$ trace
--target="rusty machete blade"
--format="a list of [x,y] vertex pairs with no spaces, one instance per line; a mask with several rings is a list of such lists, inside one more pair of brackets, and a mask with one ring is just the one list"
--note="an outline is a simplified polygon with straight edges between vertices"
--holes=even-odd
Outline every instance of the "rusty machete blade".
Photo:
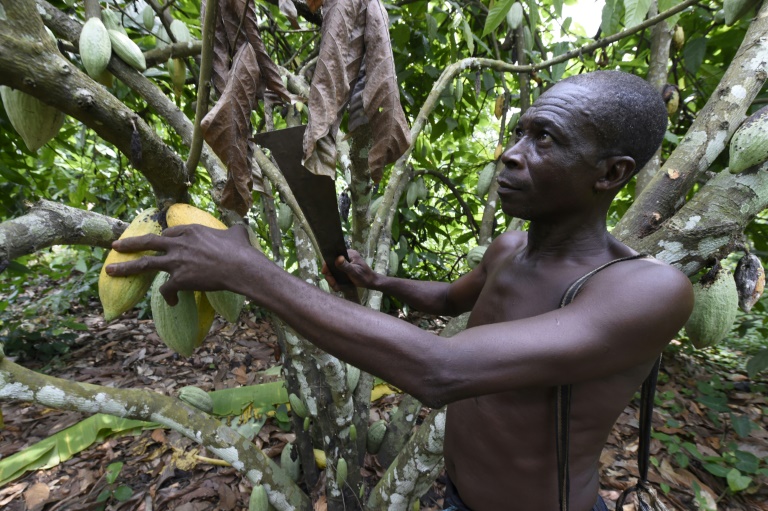
[[302,125],[280,130],[256,134],[251,140],[270,150],[314,233],[321,250],[321,255],[347,298],[357,300],[357,290],[345,274],[337,269],[334,262],[339,255],[348,256],[341,225],[334,182],[330,177],[313,174],[302,165],[304,131],[306,126]]

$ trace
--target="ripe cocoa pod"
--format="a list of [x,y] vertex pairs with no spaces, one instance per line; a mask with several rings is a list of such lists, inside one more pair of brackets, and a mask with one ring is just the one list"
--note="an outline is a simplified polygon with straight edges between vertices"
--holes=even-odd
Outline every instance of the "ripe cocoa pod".
[[169,207],[166,216],[166,220],[169,227],[181,225],[197,224],[216,229],[226,230],[227,226],[209,213],[188,204],[180,203],[175,203]]
[[281,467],[289,476],[294,482],[298,481],[300,477],[300,458],[292,443],[287,443],[284,448],[281,454]]
[[348,475],[348,469],[346,460],[342,456],[337,460],[336,471],[336,476],[335,480],[338,487],[342,487],[345,483]]
[[379,449],[380,449],[387,430],[387,425],[385,420],[379,420],[369,426],[366,441],[366,448],[369,453],[374,454],[378,453]]
[[142,19],[144,26],[147,30],[151,32],[154,28],[155,20],[155,13],[151,6],[147,5],[142,12]]
[[287,232],[292,225],[293,221],[293,212],[289,205],[283,203],[279,203],[277,208],[278,226],[282,232]]
[[739,299],[736,284],[731,273],[718,265],[693,286],[695,299],[693,311],[685,326],[686,333],[692,344],[697,348],[702,348],[716,344],[727,336],[736,317]]
[[319,449],[313,449],[313,452],[316,466],[320,469],[325,469],[327,466],[327,458],[325,452]]
[[174,59],[169,59],[166,65],[174,89],[174,93],[178,96],[180,96],[186,83],[186,65],[183,59],[173,58]]
[[292,411],[299,417],[304,418],[308,416],[308,411],[305,405],[299,396],[292,392],[289,396],[289,401]]
[[494,160],[498,160],[501,155],[502,155],[504,147],[501,143],[497,144],[494,154]]
[[738,173],[768,160],[768,107],[763,107],[745,120],[735,132],[730,141],[729,168],[731,173]]
[[471,248],[467,255],[467,263],[470,269],[473,269],[480,264],[485,253],[487,249],[487,246],[478,246]]
[[671,42],[673,48],[678,51],[682,49],[684,45],[685,41],[685,36],[683,27],[679,25],[676,25],[673,34]]
[[200,388],[193,386],[184,386],[179,391],[179,399],[188,404],[209,414],[213,412],[214,403],[210,395]]
[[119,32],[125,35],[127,35],[126,31],[122,25],[118,16],[115,12],[108,8],[101,10],[102,21],[104,25],[107,30],[114,30]]
[[249,502],[249,511],[269,511],[269,506],[268,495],[266,490],[263,485],[258,485],[253,487]]
[[522,22],[523,18],[523,10],[522,6],[519,2],[515,2],[511,7],[507,13],[506,17],[506,21],[508,26],[510,30],[515,30],[519,27]]
[[754,305],[761,298],[765,284],[765,271],[759,258],[753,254],[747,253],[738,262],[734,275],[734,279],[736,283],[739,299],[739,306],[743,311],[748,313]]
[[346,370],[347,368],[346,377],[346,383],[347,389],[350,394],[354,392],[359,382],[360,377],[361,373],[360,369],[350,364],[346,364]]
[[205,292],[207,297],[214,310],[218,313],[230,323],[236,323],[239,318],[241,312],[245,301],[245,296],[225,290],[221,291]]
[[140,48],[125,34],[118,31],[109,29],[108,32],[113,50],[122,60],[135,69],[142,71],[146,70],[146,63],[144,55]]
[[[101,270],[98,282],[99,297],[103,307],[105,320],[110,321],[132,308],[144,297],[151,286],[155,274],[150,272],[126,277],[112,277],[106,273],[106,267],[110,264],[131,261],[135,260],[146,255],[155,255],[156,251],[147,251],[132,253],[121,253],[113,250],[108,253]],[[161,234],[162,228],[158,220],[158,211],[154,208],[150,208],[139,213],[119,238],[123,239],[148,234]]]
[[110,38],[106,28],[99,18],[92,17],[84,24],[80,34],[79,43],[79,49],[82,62],[86,71],[91,77],[95,78],[101,75],[107,68],[111,55],[112,48]]
[[495,101],[494,108],[494,116],[498,119],[502,118],[504,103],[504,95],[498,95]]
[[157,332],[162,341],[170,348],[186,357],[190,356],[197,346],[199,334],[199,328],[194,291],[178,291],[178,302],[175,306],[171,306],[166,302],[159,289],[171,276],[165,272],[159,272],[152,283],[151,298],[151,308]]
[[195,347],[198,347],[202,345],[212,325],[216,312],[207,297],[207,293],[196,291],[194,293],[197,310],[198,324],[198,335],[195,343]]
[[4,107],[12,126],[21,137],[29,150],[35,152],[58,134],[65,120],[65,114],[30,95],[6,86],[0,86],[0,94]]
[[479,197],[484,197],[488,192],[492,183],[493,178],[495,174],[496,162],[489,162],[483,169],[480,173],[478,177],[478,181],[477,185],[476,194]]

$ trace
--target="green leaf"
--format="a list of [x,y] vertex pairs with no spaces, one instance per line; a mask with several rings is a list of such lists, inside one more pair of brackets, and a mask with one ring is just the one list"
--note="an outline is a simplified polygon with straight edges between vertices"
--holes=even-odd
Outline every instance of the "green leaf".
[[437,22],[435,18],[429,14],[426,14],[427,32],[428,37],[430,41],[434,41],[437,37],[438,26]]
[[685,46],[683,50],[684,66],[686,70],[692,74],[696,74],[703,62],[706,52],[707,41],[704,37],[699,37],[688,42]]
[[[664,12],[679,4],[682,0],[658,0],[658,8],[659,12]],[[682,13],[679,13],[667,18],[666,22],[671,29],[676,25]]]
[[768,368],[768,348],[761,350],[749,360],[746,365],[747,372],[749,377],[753,379],[762,371]]
[[624,0],[625,13],[624,17],[625,27],[630,28],[643,22],[647,14],[651,4],[651,0]]
[[738,461],[733,465],[742,472],[753,474],[758,471],[760,463],[760,459],[755,455],[749,452],[738,450],[734,453]]
[[105,474],[105,479],[109,484],[113,484],[117,479],[121,471],[123,466],[123,462],[114,462],[107,466]]
[[606,37],[618,32],[620,27],[620,23],[624,13],[624,3],[620,0],[606,0],[605,4],[602,11],[602,18],[601,25],[602,37]]
[[462,20],[462,26],[463,36],[466,43],[469,54],[472,55],[474,52],[474,36],[470,27],[465,17]]
[[483,38],[497,28],[505,18],[507,13],[511,7],[515,0],[499,0],[491,7],[487,16],[482,34]]
[[131,498],[133,494],[133,489],[125,485],[122,485],[116,488],[113,495],[115,499],[121,502],[125,502]]
[[727,474],[726,478],[730,489],[734,492],[738,492],[746,489],[752,483],[752,478],[747,476],[743,476],[738,470],[734,468]]
[[732,412],[730,415],[732,427],[739,437],[744,438],[748,436],[752,428],[752,423],[748,416],[744,415],[734,415]]
[[716,476],[721,477],[725,477],[730,473],[731,469],[718,464],[712,463],[706,463],[702,465],[707,471]]

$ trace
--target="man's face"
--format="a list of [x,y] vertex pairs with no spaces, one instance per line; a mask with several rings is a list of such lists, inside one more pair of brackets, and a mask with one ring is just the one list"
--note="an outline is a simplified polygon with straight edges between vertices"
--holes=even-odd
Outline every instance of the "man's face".
[[531,220],[542,219],[557,220],[558,216],[594,207],[594,183],[597,177],[598,150],[595,127],[591,119],[591,105],[598,100],[596,95],[586,88],[566,83],[556,85],[536,101],[521,118],[515,130],[516,144],[501,155],[505,167],[499,175],[499,194],[503,211],[512,216]]

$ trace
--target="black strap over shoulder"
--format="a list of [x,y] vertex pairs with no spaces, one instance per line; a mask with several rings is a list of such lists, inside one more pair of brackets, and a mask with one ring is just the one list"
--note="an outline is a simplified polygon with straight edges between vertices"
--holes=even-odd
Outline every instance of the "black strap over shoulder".
[[[558,488],[560,507],[560,511],[569,511],[569,495],[570,491],[569,470],[569,437],[570,409],[572,390],[572,385],[557,386],[556,405],[556,446],[558,469]],[[642,391],[641,416],[640,420],[641,426],[639,452],[640,484],[644,484],[647,478],[651,423],[656,382],[660,358],[643,384]],[[645,254],[637,254],[608,262],[589,272],[574,282],[566,291],[560,303],[561,308],[570,304],[588,280],[597,273],[614,264],[629,260],[651,257]]]

